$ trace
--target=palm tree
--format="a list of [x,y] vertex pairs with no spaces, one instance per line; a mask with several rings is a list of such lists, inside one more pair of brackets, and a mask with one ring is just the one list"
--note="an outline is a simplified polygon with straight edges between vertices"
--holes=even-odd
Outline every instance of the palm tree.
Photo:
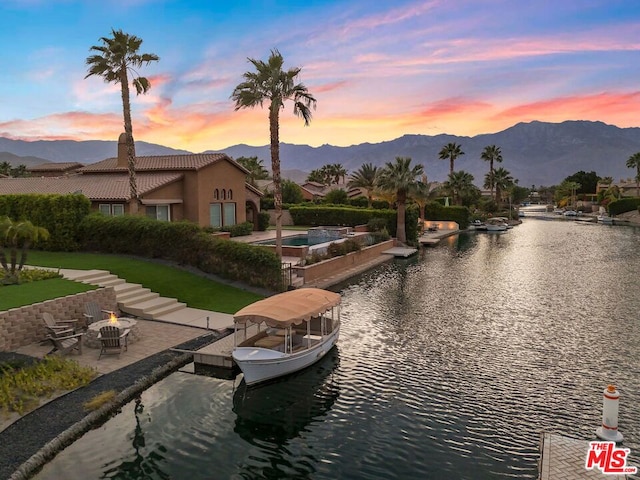
[[[489,183],[485,182],[485,188],[489,188],[492,196],[493,196],[494,182],[495,184],[494,175],[494,162],[501,163],[503,160],[501,153],[501,149],[495,145],[491,145],[485,147],[481,155],[481,159],[490,163],[489,178]],[[496,195],[496,201],[498,201],[497,194]]]
[[471,191],[474,187],[473,182],[474,178],[472,174],[464,171],[457,171],[449,175],[448,179],[444,184],[444,188],[450,192],[453,198],[454,203],[461,205],[462,203],[462,198],[466,193]]
[[496,192],[496,202],[499,207],[502,199],[502,193],[514,185],[514,180],[509,171],[501,167],[493,171],[493,179]]
[[22,164],[21,164],[16,167],[11,169],[10,174],[12,177],[17,178],[28,177],[29,175],[26,165]]
[[399,242],[406,243],[405,215],[405,210],[406,200],[415,187],[417,182],[416,179],[424,173],[424,167],[420,165],[411,166],[411,157],[396,157],[395,163],[387,162],[385,168],[381,169],[378,175],[377,186],[382,190],[390,191],[396,193],[397,210],[397,227],[396,236]]
[[240,157],[235,160],[249,172],[247,175],[247,182],[256,187],[256,180],[267,180],[269,177],[269,173],[266,169],[263,164],[263,160],[258,160],[258,156],[254,156],[250,157]]
[[461,146],[455,143],[449,143],[443,147],[439,153],[439,159],[444,160],[449,159],[450,163],[450,176],[454,171],[454,160],[465,153],[461,150]]
[[640,151],[630,156],[626,163],[627,168],[636,168],[636,196],[640,196]]
[[313,169],[309,174],[306,179],[306,181],[310,182],[314,182],[322,184],[325,184],[326,177],[322,169]]
[[419,207],[420,211],[420,220],[425,221],[425,208],[428,202],[434,199],[439,189],[436,182],[427,182],[427,175],[423,175],[421,180],[417,182],[411,196]]
[[248,61],[255,67],[255,71],[243,73],[244,81],[235,87],[231,97],[235,102],[235,110],[260,106],[267,100],[269,104],[270,145],[272,166],[272,173],[274,184],[274,199],[276,214],[276,253],[281,259],[282,255],[282,192],[279,150],[279,111],[284,108],[284,102],[292,99],[294,104],[293,113],[303,118],[305,126],[309,125],[311,118],[311,107],[315,108],[316,100],[303,83],[294,83],[302,70],[298,66],[285,71],[283,69],[284,60],[278,49],[273,49],[266,63],[249,57]]
[[102,77],[106,83],[120,83],[123,108],[124,124],[127,152],[131,202],[131,213],[138,213],[138,195],[135,171],[135,147],[132,128],[129,86],[129,71],[133,78],[132,83],[136,90],[137,94],[146,93],[152,86],[147,78],[139,76],[136,69],[159,60],[157,55],[150,53],[138,53],[143,40],[135,35],[130,35],[121,31],[112,29],[112,37],[100,37],[102,45],[92,46],[89,51],[99,52],[86,58],[86,64],[89,68],[85,78],[95,75]]
[[368,208],[372,207],[373,191],[376,187],[377,176],[379,171],[378,167],[370,163],[365,163],[350,176],[350,181],[346,184],[350,188],[363,188],[367,190]]
[[[35,226],[29,221],[13,221],[8,217],[0,217],[0,263],[5,273],[5,277],[2,283],[16,283],[18,279],[18,272],[22,270],[27,258],[27,250],[32,243],[39,240],[46,240],[49,236],[49,232],[44,228]],[[6,250],[9,250],[10,261],[7,260]],[[18,265],[18,251],[21,251],[20,261]]]

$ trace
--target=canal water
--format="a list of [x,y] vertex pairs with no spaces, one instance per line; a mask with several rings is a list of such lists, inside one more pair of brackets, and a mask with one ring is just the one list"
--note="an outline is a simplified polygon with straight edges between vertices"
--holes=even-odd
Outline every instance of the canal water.
[[628,464],[640,465],[640,294],[640,229],[563,221],[525,219],[523,224],[505,233],[471,233],[448,238],[435,248],[422,248],[417,257],[385,265],[343,285],[342,331],[338,346],[317,365],[268,386],[246,389],[240,379],[224,380],[177,372],[148,390],[100,428],[90,432],[47,464],[37,479],[282,479],[465,479],[536,478],[540,431],[550,431],[581,439],[592,439],[602,419],[602,391],[610,382],[621,392],[619,425],[632,456]]

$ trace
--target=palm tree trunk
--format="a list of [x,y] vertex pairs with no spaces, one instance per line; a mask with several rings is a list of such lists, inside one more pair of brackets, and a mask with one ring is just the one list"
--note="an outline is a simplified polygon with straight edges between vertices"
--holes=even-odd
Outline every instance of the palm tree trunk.
[[279,154],[279,109],[280,105],[277,101],[272,100],[269,113],[270,135],[270,147],[272,166],[272,172],[274,187],[274,200],[276,223],[276,255],[282,260],[282,195],[281,174]]
[[453,174],[454,170],[454,158],[451,154],[450,159],[450,175]]
[[406,193],[399,191],[397,193],[397,226],[396,237],[399,243],[406,244],[405,212]]
[[134,138],[133,139],[132,128],[130,98],[127,73],[123,67],[120,80],[122,92],[123,111],[127,153],[130,194],[131,198],[130,203],[130,213],[136,215],[139,209],[137,185],[135,169],[136,156]]

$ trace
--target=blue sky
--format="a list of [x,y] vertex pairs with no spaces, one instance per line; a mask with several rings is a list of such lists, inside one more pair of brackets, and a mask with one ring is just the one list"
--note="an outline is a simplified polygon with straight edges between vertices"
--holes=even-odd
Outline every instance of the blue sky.
[[255,1],[243,2],[140,0],[75,1],[71,0],[3,0],[0,4],[0,136],[27,140],[50,139],[116,139],[122,130],[122,109],[118,86],[106,84],[97,78],[84,79],[89,48],[115,28],[143,38],[142,51],[158,54],[160,61],[140,71],[153,82],[149,94],[132,98],[134,138],[196,152],[243,143],[263,146],[269,140],[266,110],[235,111],[229,96],[249,68],[248,57],[266,60],[271,49],[278,48],[285,58],[285,67],[302,66],[301,79],[319,101],[310,127],[304,127],[289,104],[281,114],[281,142],[315,145],[345,145],[390,140],[404,134],[441,134],[471,135],[496,132],[522,121],[598,120],[623,127],[640,127],[640,1],[523,1],[488,0],[464,1]]

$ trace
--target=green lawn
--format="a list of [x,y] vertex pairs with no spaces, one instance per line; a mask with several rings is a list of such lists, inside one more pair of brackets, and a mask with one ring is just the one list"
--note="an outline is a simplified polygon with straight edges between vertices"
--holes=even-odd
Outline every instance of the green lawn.
[[158,293],[162,296],[176,298],[190,307],[233,314],[241,308],[264,297],[230,286],[172,267],[149,261],[114,255],[99,254],[56,252],[30,251],[27,264],[35,266],[89,270],[94,269],[107,270],[131,283],[137,283]]
[[0,287],[0,311],[5,311],[14,308],[68,295],[79,293],[95,289],[97,286],[83,284],[76,282],[59,278],[55,278],[16,285],[11,285]]

